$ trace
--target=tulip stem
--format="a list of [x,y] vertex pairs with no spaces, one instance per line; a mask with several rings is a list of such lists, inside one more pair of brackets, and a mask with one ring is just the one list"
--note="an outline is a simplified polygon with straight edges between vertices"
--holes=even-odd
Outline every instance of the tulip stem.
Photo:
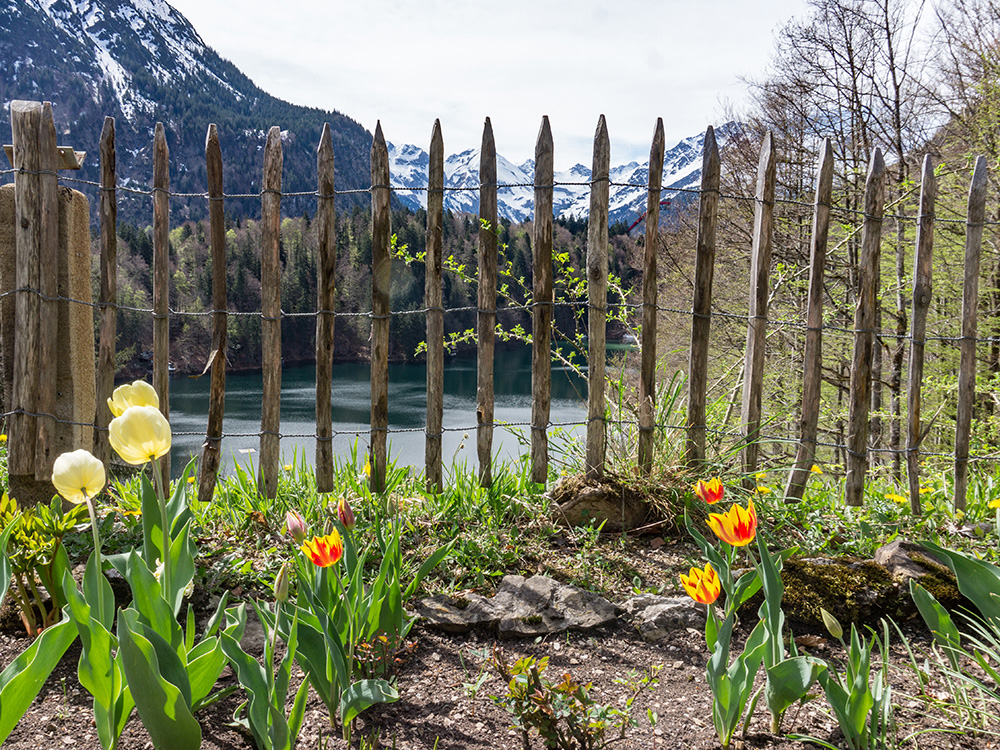
[[[84,494],[85,501],[87,505],[91,520],[92,532],[94,543],[94,552],[97,577],[96,581],[97,591],[97,602],[98,616],[96,619],[103,624],[104,606],[104,591],[101,585],[101,577],[103,574],[103,564],[98,527],[99,519],[96,506],[92,499],[88,495]],[[110,631],[111,623],[107,623],[107,626]]]
[[173,608],[173,594],[171,586],[170,541],[170,530],[168,521],[162,473],[159,461],[154,458],[151,462],[152,470],[157,491],[157,499],[160,511],[163,539],[162,548],[163,580],[161,590],[166,593],[165,599]]

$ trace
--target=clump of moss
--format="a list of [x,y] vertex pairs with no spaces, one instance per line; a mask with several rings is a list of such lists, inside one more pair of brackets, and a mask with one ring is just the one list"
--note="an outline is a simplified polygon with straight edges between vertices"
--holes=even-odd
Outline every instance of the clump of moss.
[[836,617],[842,624],[875,625],[882,616],[897,617],[900,610],[900,591],[887,570],[876,562],[869,560],[791,559],[784,564],[782,574],[785,590],[783,606],[788,619],[822,627],[821,609],[825,609]]

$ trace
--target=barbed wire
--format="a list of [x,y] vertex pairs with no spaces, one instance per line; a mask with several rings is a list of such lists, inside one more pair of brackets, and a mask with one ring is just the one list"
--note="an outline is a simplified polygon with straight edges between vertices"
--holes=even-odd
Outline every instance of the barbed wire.
[[[275,193],[282,197],[313,197],[321,199],[344,195],[371,194],[372,190],[386,187],[378,186],[363,188],[338,189],[322,194],[315,190],[291,191],[265,189],[250,193],[224,193],[217,198],[212,198],[207,191],[186,193],[176,192],[157,187],[146,189],[134,188],[127,184],[119,184],[113,187],[104,187],[100,182],[63,175],[51,170],[10,169],[0,170],[0,176],[21,174],[42,175],[54,175],[61,181],[90,186],[106,192],[120,190],[128,193],[150,197],[157,192],[165,192],[172,198],[198,198],[206,200],[231,199],[258,199],[268,193]],[[558,187],[591,187],[598,182],[607,183],[612,187],[650,191],[649,183],[621,182],[600,178],[595,180],[579,181],[561,181],[553,180],[550,184],[536,185],[532,182],[494,183],[483,183],[435,188],[397,184],[387,186],[391,191],[399,193],[414,193],[435,191],[450,192],[478,192],[485,187],[495,187],[498,191],[522,188],[543,189],[554,189]],[[869,217],[864,210],[829,204],[830,210],[839,214],[862,219],[872,218],[882,221],[918,222],[921,218],[918,213],[912,215],[887,213],[879,217]],[[686,194],[699,197],[704,192],[716,193],[720,199],[747,202],[759,202],[758,197],[726,193],[716,190],[706,190],[674,186],[660,186],[659,193]],[[798,199],[775,197],[770,203],[810,209],[815,209],[815,203]],[[970,224],[967,219],[935,216],[935,221],[939,223]],[[975,226],[1000,226],[1000,221],[985,220],[980,222],[975,222]]]
[[[230,438],[259,438],[265,435],[277,436],[279,440],[308,439],[326,441],[346,436],[362,437],[376,431],[390,434],[424,434],[429,437],[438,437],[448,433],[472,434],[481,427],[490,427],[494,429],[537,429],[531,421],[495,421],[454,427],[442,427],[438,433],[430,433],[426,427],[389,427],[382,429],[362,428],[351,430],[332,430],[329,436],[316,433],[295,432],[285,433],[278,431],[263,430],[252,432],[224,432],[220,437],[207,437],[205,431],[172,431],[173,437],[204,437],[208,440],[218,441]],[[637,418],[627,419],[608,417],[596,417],[588,420],[566,421],[547,421],[545,430],[587,427],[588,423],[596,421],[622,428],[644,429]],[[651,429],[665,431],[688,432],[696,429],[717,437],[744,441],[748,437],[742,432],[717,428],[706,425],[688,425],[668,423],[654,423]],[[50,414],[34,412],[22,409],[15,409],[0,414],[0,420],[5,421],[14,416],[23,416],[46,419],[70,426],[89,427],[99,432],[108,432],[108,428],[101,428],[92,423],[64,419]],[[784,436],[777,436],[758,433],[754,439],[760,443],[786,444],[790,445],[797,444],[797,440]],[[902,455],[912,452],[910,448],[892,448],[880,446],[868,446],[866,454]],[[827,448],[837,452],[851,452],[847,444],[816,440],[811,443],[819,448]],[[974,454],[967,457],[967,462],[994,461],[1000,460],[1000,452],[987,454]],[[938,458],[955,459],[954,453],[917,450],[920,458]]]

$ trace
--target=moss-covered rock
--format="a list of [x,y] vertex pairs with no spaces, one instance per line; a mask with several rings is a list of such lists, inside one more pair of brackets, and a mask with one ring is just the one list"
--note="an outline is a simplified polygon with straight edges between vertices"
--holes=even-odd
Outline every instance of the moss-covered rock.
[[782,569],[782,577],[785,587],[783,607],[788,620],[822,627],[821,608],[831,613],[846,627],[851,623],[875,626],[882,617],[898,618],[908,607],[909,594],[902,603],[900,588],[886,568],[872,560],[804,558],[787,560]]

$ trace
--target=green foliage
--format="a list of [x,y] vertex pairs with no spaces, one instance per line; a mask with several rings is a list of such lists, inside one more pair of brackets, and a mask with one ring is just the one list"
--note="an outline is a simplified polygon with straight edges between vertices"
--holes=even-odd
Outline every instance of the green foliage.
[[[0,497],[0,527],[11,529],[5,549],[9,559],[14,578],[13,596],[19,608],[22,621],[28,634],[33,637],[59,620],[64,602],[61,585],[66,556],[63,546],[63,537],[84,527],[89,523],[86,505],[74,505],[64,512],[62,497],[55,496],[50,505],[41,504],[21,510],[16,500],[5,493]],[[45,599],[38,585],[49,593],[50,599]]]
[[[648,675],[630,686],[632,691],[623,708],[619,709],[609,704],[599,704],[590,695],[591,684],[578,684],[567,672],[558,683],[545,677],[549,657],[538,659],[529,656],[519,659],[512,665],[508,664],[504,651],[495,646],[489,663],[507,685],[507,694],[490,697],[514,716],[514,728],[521,731],[524,749],[530,748],[529,735],[536,732],[541,738],[546,748],[557,748],[561,750],[595,750],[606,747],[623,738],[629,728],[636,724],[630,713],[635,698],[642,689],[655,687],[658,668],[653,668]],[[617,729],[617,736],[610,732]]]

